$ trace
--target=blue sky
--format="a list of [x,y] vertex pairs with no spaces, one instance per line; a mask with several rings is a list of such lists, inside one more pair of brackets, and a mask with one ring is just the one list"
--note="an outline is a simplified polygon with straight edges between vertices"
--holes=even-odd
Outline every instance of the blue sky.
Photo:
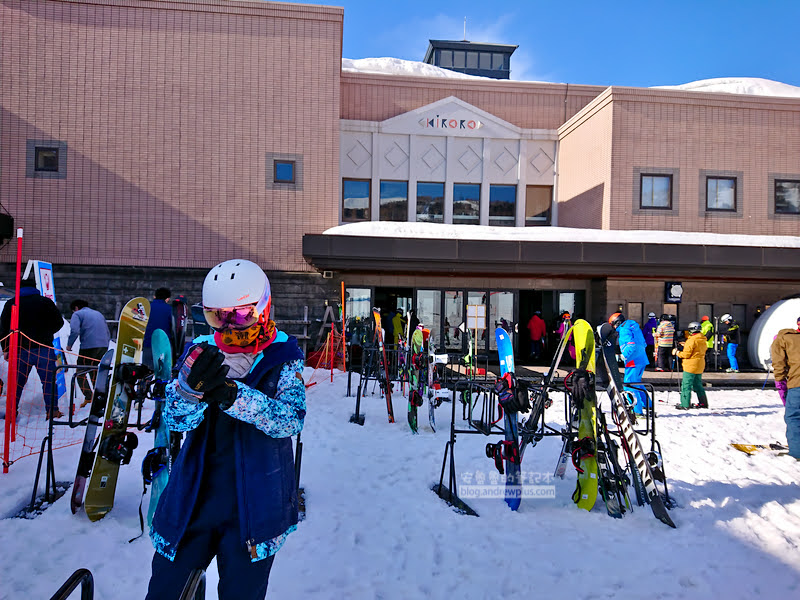
[[673,85],[717,77],[763,77],[800,87],[800,57],[796,29],[800,16],[800,0],[732,0],[727,2],[706,0],[664,2],[615,0],[609,2],[514,0],[503,2],[461,0],[379,2],[362,0],[322,1],[312,3],[339,6],[345,8],[343,51],[344,58],[390,57],[422,61],[430,39],[464,39],[464,16],[467,20],[467,39],[520,45],[511,60],[512,79],[562,82],[580,84],[636,86]]

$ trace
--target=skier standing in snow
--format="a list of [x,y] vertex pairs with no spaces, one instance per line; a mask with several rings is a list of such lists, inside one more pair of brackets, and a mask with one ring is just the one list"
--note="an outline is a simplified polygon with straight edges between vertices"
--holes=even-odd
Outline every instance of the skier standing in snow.
[[[647,356],[645,339],[637,322],[627,318],[621,313],[617,312],[611,315],[608,322],[615,328],[619,337],[619,346],[625,363],[624,383],[641,382],[644,369],[649,363]],[[647,393],[639,387],[634,386],[624,388],[632,393],[636,399],[633,409],[636,414],[642,414],[645,408],[649,406]]]
[[648,319],[643,329],[643,334],[646,344],[646,352],[648,360],[650,364],[655,364],[655,332],[658,326],[658,321],[654,312],[650,312],[648,315]]
[[[79,337],[81,345],[76,364],[81,365],[96,366],[100,361],[107,350],[110,340],[110,332],[104,316],[98,311],[91,308],[85,299],[75,299],[71,303],[72,316],[70,320],[70,333],[66,349],[69,353]],[[90,403],[92,399],[92,391],[96,378],[96,371],[92,370],[89,374],[83,373],[76,376],[80,388],[84,396],[82,407]],[[92,387],[87,383],[91,377]]]
[[772,344],[770,352],[776,387],[785,406],[785,413],[786,433],[790,456],[800,460],[800,316],[796,323],[797,328],[793,330],[789,328],[780,330]]
[[720,333],[724,335],[726,343],[726,352],[730,365],[726,372],[739,373],[739,368],[738,361],[736,357],[736,353],[741,339],[741,332],[739,324],[735,321],[731,315],[726,313],[721,318]]
[[[31,369],[35,367],[41,381],[46,414],[46,418],[63,416],[57,405],[58,399],[53,393],[53,380],[56,366],[53,346],[55,334],[64,326],[63,317],[53,301],[42,295],[32,280],[24,280],[20,282],[19,297],[19,332],[20,330],[17,364],[17,382],[15,402],[18,410],[21,394],[30,374]],[[8,336],[11,324],[11,309],[15,302],[13,298],[7,301],[0,316],[0,339],[4,339],[2,348],[5,359],[9,360],[10,342]]]
[[[702,331],[702,325],[698,322],[690,322],[687,329],[691,334],[679,352],[677,348],[672,350],[672,354],[682,358],[683,370],[681,389],[680,403],[674,407],[680,410],[687,410],[691,408],[708,408],[707,396],[704,390],[702,382],[702,374],[705,368],[705,356],[708,349],[707,340]],[[691,406],[691,396],[693,390],[698,396],[698,405]]]
[[197,338],[181,363],[178,379],[168,386],[164,414],[170,430],[189,432],[177,457],[154,516],[151,535],[155,548],[147,600],[177,600],[190,573],[197,568],[205,569],[216,555],[219,572],[218,598],[226,600],[264,599],[274,556],[298,522],[298,503],[291,437],[301,431],[306,411],[302,353],[295,339],[278,330],[270,319],[271,291],[267,276],[256,264],[245,260],[228,260],[211,269],[203,284],[203,314],[215,333]]
[[672,350],[674,346],[675,327],[667,314],[662,314],[660,322],[656,330],[655,340],[657,356],[657,362],[656,371],[672,371]]

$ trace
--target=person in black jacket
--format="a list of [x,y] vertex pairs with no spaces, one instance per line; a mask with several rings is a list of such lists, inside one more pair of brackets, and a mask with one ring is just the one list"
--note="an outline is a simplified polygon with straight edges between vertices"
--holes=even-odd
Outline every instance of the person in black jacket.
[[[54,336],[64,326],[64,320],[55,303],[50,299],[41,295],[34,282],[29,280],[23,280],[20,285],[19,329],[20,333],[15,399],[15,405],[18,411],[20,395],[28,379],[32,368],[36,369],[42,384],[46,418],[63,416],[58,407],[58,400],[53,394],[53,383],[55,371]],[[6,303],[0,316],[0,339],[3,339],[2,348],[5,359],[9,360],[10,339],[6,337],[11,331],[11,309],[16,300],[10,299]]]
[[726,352],[730,365],[726,372],[739,373],[739,368],[738,361],[736,357],[736,353],[741,340],[741,330],[739,325],[731,315],[726,313],[721,318],[721,323],[719,329],[720,333],[723,335],[726,342]]
[[263,600],[275,555],[298,524],[298,499],[291,437],[301,431],[306,413],[303,356],[296,339],[276,329],[274,321],[270,320],[271,292],[268,279],[257,264],[244,260],[230,260],[216,266],[208,273],[203,286],[204,317],[215,333],[197,338],[180,363],[178,379],[167,386],[164,417],[170,431],[189,431],[175,462],[155,512],[150,533],[155,549],[147,600],[177,600],[192,570],[205,569],[216,556],[219,573],[218,597],[223,600]]

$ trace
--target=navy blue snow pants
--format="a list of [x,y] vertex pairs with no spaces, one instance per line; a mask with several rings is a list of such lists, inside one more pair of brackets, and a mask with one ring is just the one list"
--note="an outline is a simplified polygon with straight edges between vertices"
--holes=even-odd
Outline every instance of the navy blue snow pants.
[[220,600],[263,600],[266,595],[269,576],[275,555],[253,563],[241,538],[235,494],[230,488],[224,492],[211,493],[212,498],[206,496],[193,511],[192,519],[178,547],[174,561],[170,561],[156,552],[152,562],[152,574],[146,600],[178,600],[191,571],[198,568],[206,569],[215,555],[219,574],[218,596]]

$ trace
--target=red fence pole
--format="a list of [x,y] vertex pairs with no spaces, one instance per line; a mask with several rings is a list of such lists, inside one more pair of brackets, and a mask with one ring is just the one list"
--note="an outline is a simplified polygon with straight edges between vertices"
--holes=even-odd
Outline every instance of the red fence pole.
[[16,436],[16,404],[15,400],[17,389],[18,349],[19,341],[19,313],[22,245],[23,229],[18,227],[17,232],[16,292],[15,297],[15,303],[12,307],[10,327],[11,331],[8,367],[8,376],[3,462],[3,473],[8,473],[9,463],[10,443]]

